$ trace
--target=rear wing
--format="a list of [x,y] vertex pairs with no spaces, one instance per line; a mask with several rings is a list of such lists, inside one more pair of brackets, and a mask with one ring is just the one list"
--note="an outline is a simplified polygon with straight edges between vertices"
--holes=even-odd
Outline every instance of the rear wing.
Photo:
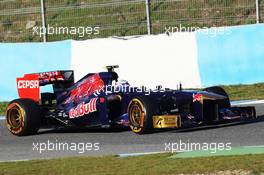
[[59,84],[69,84],[74,83],[74,73],[71,69],[66,71],[55,71],[45,72],[30,74],[25,74],[24,77],[16,79],[17,84],[18,94],[20,98],[29,98],[37,102],[39,101],[40,93],[40,86],[44,86],[50,84],[54,84],[52,85]]

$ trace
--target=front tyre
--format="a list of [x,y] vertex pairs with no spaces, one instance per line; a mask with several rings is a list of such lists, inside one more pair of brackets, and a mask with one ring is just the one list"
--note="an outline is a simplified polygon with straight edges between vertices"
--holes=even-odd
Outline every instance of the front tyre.
[[130,102],[128,106],[129,124],[130,127],[134,133],[139,134],[144,134],[150,131],[153,127],[153,122],[152,118],[154,113],[153,110],[153,106],[148,98],[144,97],[134,97]]
[[36,134],[38,131],[40,127],[41,117],[41,112],[39,107],[37,103],[30,99],[16,99],[9,103],[6,113],[6,124],[8,129],[13,135],[20,136]]

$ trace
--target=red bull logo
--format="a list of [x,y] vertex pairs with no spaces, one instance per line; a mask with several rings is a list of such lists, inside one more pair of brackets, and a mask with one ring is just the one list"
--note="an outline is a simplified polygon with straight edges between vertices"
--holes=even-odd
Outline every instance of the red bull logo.
[[96,106],[96,102],[98,98],[92,98],[89,102],[85,104],[84,102],[80,104],[75,108],[71,109],[69,113],[69,118],[76,118],[81,117],[90,113],[96,112],[97,110]]
[[71,95],[70,96],[64,103],[65,104],[70,103],[73,101],[78,102],[86,97],[90,96],[90,95],[98,93],[102,90],[104,89],[104,83],[102,79],[100,78],[99,74],[96,74],[89,77],[78,84],[76,88],[71,91]]
[[196,102],[197,101],[202,103],[203,97],[203,95],[201,94],[193,94],[193,102]]

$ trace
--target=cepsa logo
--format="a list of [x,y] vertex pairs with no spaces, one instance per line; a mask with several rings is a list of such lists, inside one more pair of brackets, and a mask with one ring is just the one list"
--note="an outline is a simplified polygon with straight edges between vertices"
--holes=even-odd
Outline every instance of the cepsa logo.
[[96,104],[96,102],[98,98],[92,98],[89,103],[85,104],[84,102],[80,104],[75,108],[71,109],[69,113],[69,118],[76,118],[81,117],[85,115],[90,113],[95,112],[97,111]]
[[31,88],[29,89],[39,88],[39,81],[37,80],[19,80],[18,83],[18,89],[26,89]]

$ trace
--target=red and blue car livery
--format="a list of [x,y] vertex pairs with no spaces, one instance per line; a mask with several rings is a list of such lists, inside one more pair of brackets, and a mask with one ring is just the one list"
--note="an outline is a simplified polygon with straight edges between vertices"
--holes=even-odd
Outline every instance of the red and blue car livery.
[[[231,107],[228,96],[224,90],[220,87],[212,87],[201,90],[183,90],[181,88],[175,90],[169,89],[163,89],[159,86],[155,90],[150,90],[145,87],[131,87],[127,81],[118,81],[118,74],[113,70],[119,66],[107,66],[107,71],[96,73],[89,73],[80,80],[74,83],[74,72],[69,70],[65,71],[57,71],[28,74],[21,78],[17,78],[17,86],[19,98],[9,103],[6,112],[6,121],[7,127],[12,134],[19,136],[36,134],[41,127],[68,127],[87,128],[99,127],[103,128],[122,127],[130,127],[132,131],[138,134],[142,134],[150,132],[156,129],[167,128],[181,128],[212,124],[212,123],[242,120],[249,120],[256,117],[255,107]],[[53,85],[53,92],[45,93],[41,93],[40,86]]]

